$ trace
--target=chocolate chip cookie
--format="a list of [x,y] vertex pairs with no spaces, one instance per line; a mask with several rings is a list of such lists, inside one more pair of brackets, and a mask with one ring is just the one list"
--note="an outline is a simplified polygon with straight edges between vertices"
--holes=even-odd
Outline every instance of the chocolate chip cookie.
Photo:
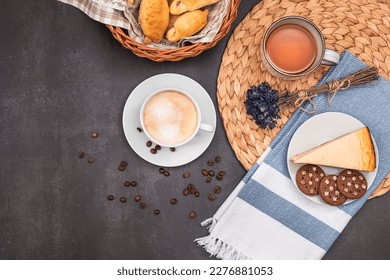
[[363,174],[356,170],[346,169],[341,172],[338,177],[337,183],[338,187],[338,189],[342,194],[348,198],[352,199],[356,199],[360,198],[366,193],[368,185],[366,179]]
[[317,195],[318,193],[321,180],[325,175],[324,171],[318,166],[309,164],[305,164],[307,165],[304,165],[297,171],[296,176],[296,182],[299,189],[305,194],[311,196]]
[[337,182],[338,176],[336,175],[328,175],[321,179],[319,190],[319,193],[322,199],[327,203],[334,206],[338,206],[343,204],[347,199],[338,189],[337,186]]

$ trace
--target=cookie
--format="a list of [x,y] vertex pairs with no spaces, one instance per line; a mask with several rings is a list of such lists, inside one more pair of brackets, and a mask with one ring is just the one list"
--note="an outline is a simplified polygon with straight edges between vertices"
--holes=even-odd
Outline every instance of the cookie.
[[341,193],[348,198],[353,199],[357,199],[362,197],[366,192],[368,187],[366,179],[363,174],[362,175],[359,171],[350,169],[345,169],[347,170],[344,170],[339,174],[337,182],[338,188]]
[[317,195],[318,193],[319,188],[321,180],[325,175],[324,171],[318,166],[309,164],[305,164],[307,165],[303,165],[297,172],[296,175],[296,182],[299,189],[305,194],[311,196]]
[[319,190],[319,193],[322,199],[327,203],[334,206],[338,206],[343,204],[347,199],[338,189],[337,186],[337,182],[338,176],[336,175],[328,175],[321,179]]

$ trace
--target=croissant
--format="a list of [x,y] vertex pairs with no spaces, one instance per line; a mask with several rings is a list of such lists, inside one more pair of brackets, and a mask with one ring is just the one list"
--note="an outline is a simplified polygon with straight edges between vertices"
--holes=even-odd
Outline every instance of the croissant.
[[176,42],[180,40],[185,37],[191,36],[201,30],[207,23],[207,16],[209,12],[206,8],[204,11],[199,10],[188,12],[178,17],[174,23],[174,27],[169,29],[166,36],[168,40],[172,42]]
[[142,30],[145,36],[144,43],[148,44],[152,42],[160,42],[164,35],[168,25],[169,19],[169,8],[167,0],[142,0],[140,5],[139,14],[139,22]]
[[178,15],[188,11],[194,11],[203,7],[216,3],[221,0],[173,0],[173,1],[170,6],[170,13],[174,15]]

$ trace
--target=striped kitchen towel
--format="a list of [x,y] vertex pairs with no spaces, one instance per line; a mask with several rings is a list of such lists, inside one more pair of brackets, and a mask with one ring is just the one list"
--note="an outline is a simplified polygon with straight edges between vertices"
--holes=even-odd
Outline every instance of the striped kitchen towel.
[[[378,147],[379,155],[379,164],[376,178],[364,197],[349,204],[337,207],[319,204],[308,199],[295,187],[289,175],[287,164],[287,149],[292,136],[300,125],[313,116],[298,109],[279,133],[270,146],[258,160],[219,209],[213,217],[203,222],[203,226],[209,225],[210,235],[195,240],[199,245],[203,246],[207,252],[222,259],[321,259],[337,238],[353,216],[357,213],[370,195],[390,170],[390,115],[389,111],[390,99],[390,83],[382,78],[378,81],[346,90],[341,93],[336,94],[330,107],[328,107],[327,94],[322,94],[313,100],[317,106],[315,115],[329,111],[340,112],[353,116],[369,127]],[[338,79],[365,67],[365,64],[348,52],[344,52],[339,64],[331,69],[320,83]]]

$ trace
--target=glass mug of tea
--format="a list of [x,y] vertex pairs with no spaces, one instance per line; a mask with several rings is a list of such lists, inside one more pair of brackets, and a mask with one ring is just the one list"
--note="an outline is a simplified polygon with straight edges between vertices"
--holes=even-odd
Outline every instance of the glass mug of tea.
[[192,140],[198,132],[200,130],[212,133],[214,131],[214,127],[208,124],[201,123],[201,112],[198,104],[191,95],[183,91],[176,89],[170,88],[168,89],[160,89],[149,96],[144,102],[140,111],[140,121],[144,132],[151,141],[161,146],[170,147],[177,147],[185,144]]
[[307,19],[297,16],[286,16],[274,22],[267,30],[264,36],[261,49],[261,54],[263,62],[272,74],[283,79],[297,79],[309,74],[318,68],[321,64],[330,66],[335,65],[340,61],[340,55],[332,50],[326,49],[323,35],[317,26]]

